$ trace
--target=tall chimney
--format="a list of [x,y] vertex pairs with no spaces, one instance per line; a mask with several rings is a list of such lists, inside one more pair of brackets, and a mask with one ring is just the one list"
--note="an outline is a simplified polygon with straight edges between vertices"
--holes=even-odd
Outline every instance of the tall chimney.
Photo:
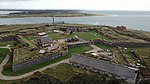
[[55,25],[54,15],[53,18],[53,25]]

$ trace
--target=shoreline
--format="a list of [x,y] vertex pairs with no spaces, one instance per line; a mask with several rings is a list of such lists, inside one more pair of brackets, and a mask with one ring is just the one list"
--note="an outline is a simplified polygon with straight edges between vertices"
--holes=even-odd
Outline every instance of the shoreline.
[[14,15],[6,14],[2,14],[1,13],[0,18],[27,18],[38,17],[84,17],[97,16],[111,16],[107,14],[96,14],[82,13],[76,13],[74,14],[57,14],[54,16],[54,14],[42,14],[38,15],[38,14],[33,15],[35,14],[31,15]]

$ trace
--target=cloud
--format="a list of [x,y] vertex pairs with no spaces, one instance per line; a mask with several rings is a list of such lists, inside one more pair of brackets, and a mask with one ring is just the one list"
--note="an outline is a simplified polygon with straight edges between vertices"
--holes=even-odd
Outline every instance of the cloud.
[[26,9],[82,9],[99,10],[150,10],[150,0],[144,0],[146,1],[140,0],[1,0],[0,3],[1,1],[0,6],[0,8],[9,8]]

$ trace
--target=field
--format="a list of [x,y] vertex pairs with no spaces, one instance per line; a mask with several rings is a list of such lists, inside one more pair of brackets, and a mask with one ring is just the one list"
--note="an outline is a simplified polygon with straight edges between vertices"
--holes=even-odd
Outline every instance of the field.
[[73,35],[62,35],[58,33],[50,32],[47,33],[48,37],[52,38],[53,40],[57,40],[65,38],[71,38],[75,35],[71,34]]
[[90,32],[85,32],[81,33],[79,32],[74,33],[80,38],[81,38],[88,41],[90,40],[94,40],[99,38],[97,37]]
[[9,45],[13,45],[17,43],[16,41],[6,41],[4,42],[0,42],[0,46],[7,46],[9,43]]
[[127,83],[122,80],[114,80],[113,78],[106,76],[108,75],[103,75],[92,72],[93,71],[83,69],[79,67],[75,67],[69,64],[61,64],[57,66],[44,71],[44,73],[54,77],[61,80],[61,81],[66,82],[68,83],[66,84],[114,84],[112,83],[117,84],[125,84]]
[[111,39],[104,36],[101,34],[99,34],[95,31],[90,32],[97,37],[99,38],[107,41],[109,42],[113,41]]
[[31,51],[33,52],[26,50],[28,49],[22,48],[18,48],[14,50],[13,64],[13,65],[16,64],[17,64],[30,59],[37,58],[39,55],[42,56],[40,55],[38,50],[34,51]]
[[38,26],[42,26],[44,24],[26,24],[28,25],[24,24],[25,25],[22,24],[20,25],[11,25],[1,26],[0,29],[1,31],[0,32],[13,31],[15,31],[29,28],[33,28]]
[[133,49],[137,55],[141,58],[142,58],[142,59],[148,68],[150,69],[150,48],[133,48]]
[[37,46],[30,41],[23,37],[24,36],[19,36],[19,38],[21,41],[22,42],[25,44],[28,44],[30,48],[35,49],[33,48],[37,48]]
[[[75,54],[80,54],[84,52],[88,51],[92,49],[90,46],[86,46],[82,47],[77,47],[69,49],[69,54],[67,56],[63,56],[53,60],[39,64],[39,65],[31,67],[32,68],[25,69],[21,71],[15,72],[13,72],[11,66],[4,69],[4,71],[2,73],[6,75],[20,75],[25,73],[30,72],[37,69],[41,68],[50,64],[56,63],[57,62],[71,57],[73,55],[71,54],[77,53]],[[8,63],[12,63],[12,59],[10,59]]]
[[112,47],[103,45],[104,44],[97,44],[95,45],[102,49],[112,49]]
[[44,73],[45,73],[49,75],[59,79],[63,81],[67,81],[68,80],[75,75],[79,73],[85,73],[85,69],[84,71],[83,69],[74,67],[68,64],[61,64],[57,66],[44,71]]
[[76,35],[80,38],[88,41],[91,40],[100,39],[94,35],[90,32],[85,32],[79,33],[81,32],[76,32],[72,34],[68,35],[66,34],[62,34],[50,32],[48,32],[47,35],[51,38],[55,40],[67,38],[71,38],[75,35]]
[[[135,38],[131,36],[129,36],[125,34],[121,34],[115,31],[114,30],[113,28],[103,27],[97,30],[100,30],[98,31],[109,37],[110,38],[114,39],[115,42],[135,42],[142,43],[146,43],[148,42],[142,39]],[[110,41],[109,38],[108,41]],[[142,35],[142,34],[141,33],[141,35]]]
[[0,48],[0,65],[1,63],[9,52],[9,50],[4,48]]

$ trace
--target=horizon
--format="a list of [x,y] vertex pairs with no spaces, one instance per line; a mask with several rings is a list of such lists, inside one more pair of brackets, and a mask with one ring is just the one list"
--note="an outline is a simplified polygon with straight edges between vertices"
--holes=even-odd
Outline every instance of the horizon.
[[92,9],[94,10],[82,9],[1,9],[0,7],[0,12],[1,10],[4,11],[8,11],[6,10],[10,11],[21,10],[73,10],[86,11],[141,11],[150,12],[150,10],[96,10]]

